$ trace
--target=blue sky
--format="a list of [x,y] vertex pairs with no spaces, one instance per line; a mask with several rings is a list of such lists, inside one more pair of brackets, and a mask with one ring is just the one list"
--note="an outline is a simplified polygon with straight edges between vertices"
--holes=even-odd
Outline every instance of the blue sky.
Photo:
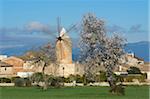
[[[96,16],[102,19],[106,22],[106,26],[108,27],[109,32],[120,32],[127,40],[129,42],[148,41],[148,0],[0,0],[0,30],[1,36],[5,34],[5,38],[10,37],[10,35],[16,39],[21,37],[22,36],[28,36],[48,38],[49,37],[45,34],[40,33],[38,34],[29,34],[25,32],[21,32],[29,26],[30,26],[30,28],[36,24],[36,29],[38,28],[55,27],[56,23],[56,19],[59,15],[61,18],[61,22],[64,27],[68,28],[70,25],[81,21],[83,15],[89,12],[96,14]],[[79,38],[78,33],[72,32],[74,33],[71,33],[72,38]],[[21,29],[22,31],[19,30]],[[17,34],[15,33],[18,32]]]

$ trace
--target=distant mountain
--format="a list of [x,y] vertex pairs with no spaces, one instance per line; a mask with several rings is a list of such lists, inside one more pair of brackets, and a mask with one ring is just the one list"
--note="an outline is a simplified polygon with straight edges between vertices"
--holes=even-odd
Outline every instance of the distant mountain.
[[[146,41],[140,41],[142,42],[130,43],[126,44],[125,49],[125,51],[131,53],[132,51],[135,55],[136,56],[143,59],[145,60],[143,61],[150,62],[149,55],[149,50],[150,52],[149,45],[150,47],[150,42]],[[78,48],[74,48],[73,51],[73,59],[76,60],[78,59],[76,58],[78,58],[80,53],[79,52],[80,50]]]
[[[19,41],[14,41],[17,39],[9,40],[10,41],[6,40],[2,40],[1,38],[0,43],[0,54],[5,54],[9,56],[14,55],[22,55],[27,51],[31,49],[36,47],[36,48],[48,42],[48,40],[46,39],[23,39],[23,42],[22,40],[18,42]],[[142,41],[140,42],[132,43],[128,43],[125,48],[125,51],[128,52],[134,52],[136,56],[143,59],[147,62],[150,61],[149,58],[149,53],[150,49],[149,51],[150,42],[146,41]],[[75,47],[72,49],[73,55],[73,60],[77,60],[79,58],[80,50],[79,48]]]
[[40,47],[42,45],[47,43],[49,41],[46,39],[40,39],[34,38],[24,37],[18,38],[14,37],[12,38],[7,39],[5,38],[0,38],[0,54],[4,54],[10,56],[14,55],[15,56],[22,55],[29,50],[35,49]]

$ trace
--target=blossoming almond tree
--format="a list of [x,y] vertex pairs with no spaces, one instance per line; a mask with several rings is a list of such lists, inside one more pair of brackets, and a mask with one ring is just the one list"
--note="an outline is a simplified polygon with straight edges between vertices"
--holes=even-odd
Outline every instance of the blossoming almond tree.
[[81,60],[84,65],[85,63],[85,74],[86,78],[93,78],[93,77],[98,71],[101,65],[102,65],[105,67],[106,71],[107,80],[109,83],[111,90],[109,90],[113,93],[115,93],[116,83],[116,81],[113,75],[114,68],[119,64],[120,60],[120,59],[124,53],[123,47],[124,47],[125,42],[124,42],[125,40],[116,34],[112,35],[111,37],[106,34],[105,24],[103,20],[98,19],[97,17],[92,14],[89,13],[83,17],[82,25],[81,36],[79,45],[81,50]]

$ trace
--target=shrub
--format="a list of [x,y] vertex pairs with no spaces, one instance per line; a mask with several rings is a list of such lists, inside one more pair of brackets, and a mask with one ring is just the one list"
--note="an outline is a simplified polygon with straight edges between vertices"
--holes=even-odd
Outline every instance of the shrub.
[[16,79],[21,78],[18,76],[14,77],[13,78],[12,76],[11,81],[14,83]]
[[20,87],[26,86],[25,85],[25,80],[23,78],[19,78],[15,80],[15,86]]
[[7,78],[0,78],[0,83],[11,83],[11,79]]
[[64,78],[64,82],[69,83],[73,83],[71,82],[76,81],[78,83],[83,83],[84,79],[83,76],[77,75],[71,75],[73,74],[70,75],[66,78]]
[[106,82],[107,81],[106,72],[102,71],[100,71],[100,74],[95,76],[94,80],[96,81],[94,82]]
[[95,77],[93,76],[92,78],[86,77],[84,74],[82,77],[82,82],[85,86],[86,85],[89,83],[94,83],[96,78],[96,75]]
[[115,78],[116,78],[116,82],[124,82],[124,76],[120,75],[116,75]]
[[32,83],[30,79],[28,78],[24,78],[24,82],[26,87],[31,87],[32,85]]
[[94,79],[95,79],[95,82],[100,82],[100,75],[96,75]]
[[144,82],[147,77],[147,75],[145,74],[130,74],[126,77],[124,77],[124,81],[127,82],[133,82],[134,79],[136,79],[140,82]]
[[34,82],[38,83],[43,81],[43,74],[39,72],[36,72],[38,73],[34,73],[31,77],[31,80]]
[[65,84],[66,83],[70,83],[70,81],[69,77],[65,78],[64,79]]
[[68,78],[70,83],[71,82],[72,82],[76,80],[76,76],[71,74],[71,76],[70,74]]
[[141,72],[139,68],[135,67],[131,67],[127,70],[128,74],[141,74]]
[[54,77],[51,81],[50,86],[58,88],[62,86],[62,84],[61,84],[63,81],[64,80],[60,77]]
[[93,78],[85,77],[87,76],[83,75],[83,84],[86,85],[89,83],[94,83],[95,81],[95,79]]
[[100,71],[100,82],[106,82],[107,81],[106,72],[102,71]]
[[143,73],[142,75],[144,79],[147,79],[147,73]]
[[83,83],[83,79],[84,80],[82,76],[78,75],[77,74],[75,79],[77,83]]
[[15,86],[20,87],[25,87],[23,86],[30,87],[32,84],[31,80],[27,79],[29,78],[16,78],[14,82],[15,84]]

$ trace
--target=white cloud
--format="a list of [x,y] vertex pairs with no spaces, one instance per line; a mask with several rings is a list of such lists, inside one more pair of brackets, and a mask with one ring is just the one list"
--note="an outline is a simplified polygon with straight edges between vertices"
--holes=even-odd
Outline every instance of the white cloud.
[[112,32],[125,33],[146,33],[147,32],[146,29],[145,30],[142,26],[142,24],[136,24],[129,27],[130,28],[125,28],[118,25],[107,26],[106,28],[108,32],[114,33]]
[[107,31],[111,33],[115,32],[124,33],[126,31],[125,28],[122,27],[117,25],[111,25],[113,26],[108,26],[106,27]]
[[32,31],[45,32],[49,32],[50,30],[48,25],[40,23],[40,22],[35,21],[33,22],[28,23],[25,27],[28,31]]
[[132,26],[131,26],[129,30],[129,32],[138,33],[142,33],[147,31],[143,29],[142,30],[142,25],[140,24],[136,24]]

